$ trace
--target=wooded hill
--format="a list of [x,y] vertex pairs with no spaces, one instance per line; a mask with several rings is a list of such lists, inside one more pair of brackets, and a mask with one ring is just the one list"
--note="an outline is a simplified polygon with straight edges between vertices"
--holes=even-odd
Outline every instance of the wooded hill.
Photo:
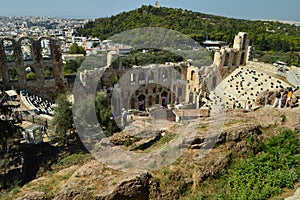
[[88,36],[98,37],[102,40],[109,38],[109,37],[127,30],[144,27],[160,27],[175,30],[187,35],[200,43],[207,39],[227,41],[229,45],[232,45],[234,37],[240,31],[249,33],[251,43],[257,51],[259,59],[267,55],[265,62],[271,62],[276,60],[272,56],[287,62],[290,64],[299,64],[299,54],[295,52],[300,51],[300,27],[293,25],[276,22],[266,21],[257,21],[237,19],[211,15],[180,9],[162,7],[158,8],[151,6],[142,6],[142,7],[128,12],[124,12],[114,16],[104,18],[100,18],[86,24],[83,29],[80,30],[81,35]]

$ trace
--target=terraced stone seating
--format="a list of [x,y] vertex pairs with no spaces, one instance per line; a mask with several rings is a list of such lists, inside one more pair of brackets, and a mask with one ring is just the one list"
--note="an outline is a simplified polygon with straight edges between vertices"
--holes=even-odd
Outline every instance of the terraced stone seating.
[[[257,98],[261,92],[268,90],[273,90],[277,88],[283,88],[290,87],[290,85],[279,79],[275,77],[268,75],[264,72],[250,68],[246,67],[239,67],[230,75],[226,78],[219,84],[214,92],[210,92],[209,99],[213,100],[208,102],[208,107],[218,105],[225,105],[227,109],[231,109],[234,107],[238,107],[245,108],[245,106],[248,101],[252,104],[254,104]],[[215,91],[220,91],[219,93],[222,93],[222,96],[223,99],[218,99],[220,98],[215,99],[216,96],[220,97],[221,95]]]
[[38,114],[44,114],[52,116],[54,113],[53,109],[52,108],[53,103],[51,101],[38,96],[31,93],[27,90],[22,90],[21,93],[21,98],[24,103],[29,109],[33,110]]

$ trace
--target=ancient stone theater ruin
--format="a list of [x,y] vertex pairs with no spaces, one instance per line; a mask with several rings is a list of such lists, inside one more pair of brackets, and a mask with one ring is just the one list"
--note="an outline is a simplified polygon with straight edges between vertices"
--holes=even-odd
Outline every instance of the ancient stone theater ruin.
[[[214,89],[221,81],[235,70],[239,66],[245,66],[250,55],[249,38],[247,33],[241,32],[235,38],[233,48],[223,47],[219,50],[215,52],[214,63],[210,66],[193,66],[190,62],[172,63],[167,63],[163,65],[154,64],[145,66],[137,66],[132,68],[126,69],[121,65],[113,68],[109,61],[105,67],[92,70],[85,70],[79,74],[80,81],[84,88],[95,88],[91,82],[97,77],[101,77],[100,84],[100,88],[105,88],[110,90],[114,95],[113,102],[115,111],[119,114],[122,108],[131,109],[144,110],[152,106],[157,105],[161,106],[172,105],[183,103],[194,109],[198,109],[206,103],[205,100],[210,91]],[[113,80],[117,76],[118,83],[114,85]],[[117,52],[107,54],[109,56],[113,55],[117,57]],[[107,58],[108,61],[113,59]]]

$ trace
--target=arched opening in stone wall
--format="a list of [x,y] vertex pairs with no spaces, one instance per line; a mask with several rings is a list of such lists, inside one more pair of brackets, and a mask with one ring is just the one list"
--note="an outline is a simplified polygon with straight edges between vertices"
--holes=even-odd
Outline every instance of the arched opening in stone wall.
[[54,78],[54,74],[53,67],[49,66],[45,66],[44,69],[44,75],[45,79],[50,79]]
[[157,89],[155,86],[152,91],[152,93],[156,93]]
[[6,58],[7,61],[10,62],[15,61],[15,54],[14,49],[13,42],[9,40],[3,40],[4,51]]
[[168,101],[168,94],[165,90],[161,95],[162,101],[162,105],[163,107],[167,107]]
[[193,103],[194,101],[194,96],[193,92],[190,92],[189,95],[189,103]]
[[145,100],[145,98],[146,100],[145,95],[141,94],[143,95],[141,95],[138,97],[139,105],[139,110],[141,111],[145,111],[146,109]]
[[154,72],[152,70],[149,75],[149,83],[153,83],[154,81]]
[[178,87],[177,92],[177,96],[181,96],[182,94],[182,88],[180,87]]
[[148,104],[150,108],[153,104],[153,98],[154,97],[150,96],[148,98]]
[[145,84],[145,73],[144,72],[140,72],[138,76],[139,85],[140,84]]
[[130,101],[131,109],[135,109],[142,110],[149,108],[155,105],[160,105],[165,107],[169,104],[171,104],[175,103],[176,97],[175,98],[176,95],[170,91],[171,90],[161,85],[153,84],[149,84],[144,86],[143,86],[133,92],[130,98]]
[[9,82],[17,82],[18,80],[18,74],[16,70],[17,69],[9,68],[8,71],[8,76]]
[[240,65],[244,65],[245,63],[244,62],[245,58],[245,54],[244,51],[241,55]]
[[239,64],[238,60],[239,56],[238,58],[239,54],[237,51],[234,55],[233,64],[233,66],[238,66]]
[[36,74],[34,68],[29,65],[28,64],[25,68],[25,76],[27,81],[36,80]]
[[229,62],[230,54],[228,53],[226,53],[225,56],[224,66],[229,66]]
[[41,45],[42,53],[41,51],[43,59],[48,60],[46,59],[51,59],[52,57],[50,45],[50,40],[48,39],[41,39]]
[[21,49],[24,61],[34,60],[33,59],[33,49],[31,41],[28,39],[24,39],[22,40],[21,41]]
[[159,104],[159,99],[160,99],[159,95],[156,95],[155,104]]
[[246,50],[247,36],[247,35],[246,33],[243,37],[243,39],[242,50]]
[[192,81],[195,80],[195,71],[193,69],[191,72],[191,79]]
[[136,99],[134,98],[132,98],[130,102],[130,108],[133,109],[135,108],[136,104]]
[[215,89],[217,85],[217,80],[216,76],[213,76],[212,79],[212,88]]

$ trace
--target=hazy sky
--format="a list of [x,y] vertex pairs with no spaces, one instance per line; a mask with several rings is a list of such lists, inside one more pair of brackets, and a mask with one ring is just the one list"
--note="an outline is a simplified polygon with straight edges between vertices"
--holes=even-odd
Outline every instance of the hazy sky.
[[[154,5],[156,0],[0,0],[1,4],[0,9],[0,16],[47,16],[70,17],[83,17],[87,18],[104,17],[114,15],[124,11],[132,10],[141,7],[141,5]],[[300,0],[159,0],[160,6],[182,8],[199,12],[237,18],[250,19],[268,19],[291,20],[296,20],[300,21]]]

